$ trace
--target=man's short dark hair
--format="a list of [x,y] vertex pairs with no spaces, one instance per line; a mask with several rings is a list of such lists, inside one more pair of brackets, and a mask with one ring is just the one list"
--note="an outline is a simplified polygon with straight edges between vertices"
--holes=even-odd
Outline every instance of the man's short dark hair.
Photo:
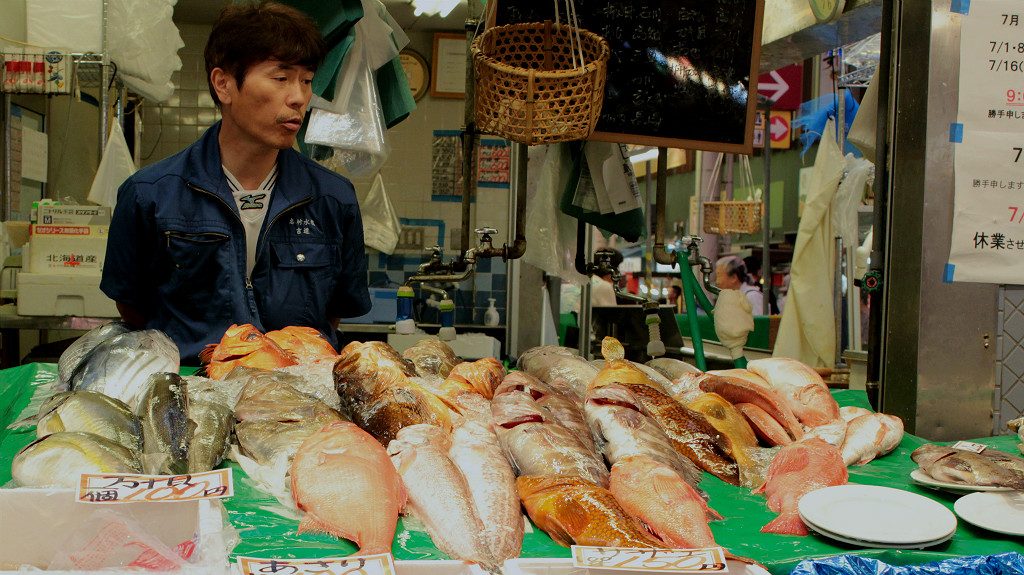
[[233,76],[240,90],[246,74],[253,65],[269,60],[277,60],[288,65],[298,65],[315,71],[325,55],[326,48],[317,25],[309,16],[294,8],[273,2],[264,1],[257,4],[240,5],[236,4],[229,5],[222,10],[212,29],[205,48],[205,64],[210,93],[219,108],[220,101],[210,81],[210,75],[214,68],[220,68]]

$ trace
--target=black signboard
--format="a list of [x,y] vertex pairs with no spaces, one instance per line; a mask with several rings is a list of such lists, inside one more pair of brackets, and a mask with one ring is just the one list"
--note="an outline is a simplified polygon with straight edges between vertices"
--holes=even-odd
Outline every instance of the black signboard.
[[[751,154],[764,0],[574,0],[579,26],[605,37],[611,48],[605,97],[601,116],[592,140]],[[499,0],[495,15],[496,24],[555,20],[554,0]],[[565,22],[565,0],[559,1],[561,21]]]

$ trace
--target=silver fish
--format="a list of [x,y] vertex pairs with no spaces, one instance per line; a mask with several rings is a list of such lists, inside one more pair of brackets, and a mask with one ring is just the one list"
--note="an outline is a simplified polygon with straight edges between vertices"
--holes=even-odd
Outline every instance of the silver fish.
[[694,366],[677,359],[667,358],[656,358],[646,362],[646,365],[658,371],[663,375],[670,380],[675,380],[685,374],[698,374],[702,373],[699,369]]
[[220,404],[207,401],[189,401],[188,406],[188,417],[194,430],[190,439],[187,455],[187,469],[189,473],[196,473],[211,470],[222,461],[226,452],[229,438],[234,422],[231,410]]
[[[969,451],[931,444],[926,444],[916,449],[911,456],[923,471],[936,480],[969,485],[1009,487],[1018,490],[1024,490],[1024,473],[1003,465],[994,458],[1000,456],[979,454]],[[996,452],[1002,456],[1009,456],[1002,452]]]
[[38,438],[60,432],[86,432],[102,436],[136,452],[142,452],[143,437],[141,423],[138,417],[122,402],[99,393],[87,391],[61,392],[48,400],[41,407],[36,425],[36,434]]
[[554,346],[543,346],[525,351],[518,359],[517,364],[519,369],[554,387],[574,401],[582,401],[590,384],[599,372],[597,368],[581,357],[574,354],[573,350]]
[[556,422],[566,428],[579,438],[589,451],[596,451],[596,447],[591,430],[587,423],[581,405],[572,399],[575,396],[568,395],[530,375],[523,372],[517,371],[507,374],[494,392],[494,398],[513,391],[523,391],[530,395],[535,405],[544,412],[544,419]]
[[137,453],[109,439],[91,433],[79,432],[58,432],[46,436],[31,443],[20,451],[12,461],[12,477],[19,485],[27,487],[78,487],[81,473],[139,473],[143,471]]
[[142,396],[147,390],[147,379],[154,373],[168,372],[177,373],[180,366],[179,351],[173,341],[163,332],[151,329],[124,333],[107,339],[97,345],[71,377],[70,386],[72,390],[96,391],[125,402],[132,410],[137,410]]
[[72,377],[83,361],[97,345],[110,338],[127,332],[131,330],[124,322],[116,321],[95,328],[84,334],[72,343],[61,355],[58,361],[58,377],[63,389],[67,390]]
[[143,426],[144,446],[143,460],[145,472],[149,474],[180,474],[188,472],[188,456],[190,443],[196,424],[189,420],[189,403],[184,381],[177,373],[156,373],[147,378],[147,390],[140,401],[139,414]]

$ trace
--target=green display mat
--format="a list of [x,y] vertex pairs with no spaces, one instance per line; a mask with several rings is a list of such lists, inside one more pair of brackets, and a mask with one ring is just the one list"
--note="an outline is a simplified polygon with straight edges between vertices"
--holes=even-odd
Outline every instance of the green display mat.
[[[767,510],[765,498],[706,474],[701,486],[709,495],[709,504],[727,519],[710,523],[718,543],[735,553],[758,560],[776,574],[788,574],[800,560],[848,553],[869,556],[894,565],[919,564],[963,555],[988,555],[1012,551],[1024,553],[1024,540],[999,535],[960,521],[956,533],[950,541],[926,550],[867,549],[828,540],[816,535],[797,537],[760,533],[760,528],[776,516]],[[234,550],[235,555],[283,558],[309,558],[348,555],[356,550],[351,543],[326,535],[296,533],[297,522],[263,509],[279,505],[276,501],[251,486],[244,472],[233,463],[227,463],[233,470],[236,496],[224,501],[231,521],[240,534],[241,542]],[[0,371],[0,486],[10,483],[10,464],[15,454],[34,439],[34,428],[8,430],[7,426],[21,417],[37,386],[48,384],[56,378],[56,366],[52,364],[31,364]],[[917,466],[910,460],[910,452],[927,441],[907,434],[897,450],[864,466],[849,467],[851,483],[887,486],[924,495],[952,509],[956,495],[922,488],[911,482],[909,474]],[[395,559],[449,559],[434,547],[427,533],[407,529],[400,519],[393,548]],[[541,530],[534,528],[524,538],[522,556],[530,558],[569,558],[569,550],[556,544]],[[833,393],[840,405],[869,406],[863,392],[836,389]],[[1010,452],[1016,452],[1014,436],[1002,436],[971,440]]]

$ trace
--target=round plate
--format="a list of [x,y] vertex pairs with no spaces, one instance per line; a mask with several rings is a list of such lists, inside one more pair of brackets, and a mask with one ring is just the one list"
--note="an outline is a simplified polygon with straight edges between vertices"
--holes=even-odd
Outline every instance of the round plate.
[[812,524],[838,536],[863,542],[905,545],[919,544],[939,541],[955,533],[957,518],[948,508],[926,497],[902,490],[878,486],[848,484],[824,488],[810,493],[800,499],[798,506],[800,515]]
[[975,493],[962,497],[955,502],[954,509],[959,516],[966,521],[979,527],[1000,533],[1012,535],[1024,536],[1024,492],[1017,491],[1006,493]]
[[936,480],[919,468],[912,471],[910,474],[911,479],[915,482],[925,486],[959,493],[980,492],[997,492],[1012,491],[1010,487],[988,486],[981,486],[947,482]]
[[833,533],[814,524],[802,517],[803,520],[810,530],[828,538],[833,539],[860,547],[871,548],[917,549],[922,549],[943,543],[947,541],[954,535],[955,531],[952,533],[934,541],[906,544],[883,543],[867,541],[844,537],[840,535]]

